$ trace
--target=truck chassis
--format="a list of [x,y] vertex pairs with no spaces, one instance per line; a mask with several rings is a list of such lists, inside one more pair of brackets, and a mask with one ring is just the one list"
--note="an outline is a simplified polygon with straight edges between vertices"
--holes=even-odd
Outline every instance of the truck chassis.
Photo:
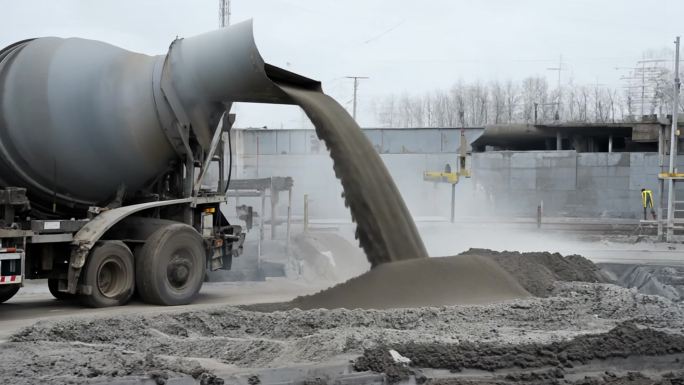
[[[240,225],[230,225],[219,209],[226,200],[226,187],[229,182],[224,179],[224,156],[222,134],[230,130],[234,116],[225,113],[223,127],[217,129],[210,149],[201,163],[187,156],[182,163],[170,165],[164,176],[130,199],[124,199],[124,188],[111,203],[103,207],[90,207],[85,218],[65,218],[33,211],[26,188],[0,187],[0,303],[11,299],[28,279],[47,279],[50,292],[58,299],[78,298],[86,305],[96,307],[124,305],[136,291],[144,302],[162,305],[178,305],[190,303],[199,292],[207,270],[230,269],[232,258],[240,255],[245,236]],[[218,184],[212,188],[202,185],[211,162],[218,162]],[[41,215],[45,218],[35,218],[31,215]]]

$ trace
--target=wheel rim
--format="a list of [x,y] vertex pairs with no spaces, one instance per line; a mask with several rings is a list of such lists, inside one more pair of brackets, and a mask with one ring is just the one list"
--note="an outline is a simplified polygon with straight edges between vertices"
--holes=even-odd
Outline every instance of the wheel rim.
[[171,258],[167,267],[167,280],[171,288],[180,291],[184,289],[188,286],[194,267],[192,255],[190,251],[186,249],[177,249],[171,256]]
[[113,258],[108,258],[100,266],[97,275],[97,288],[102,295],[109,298],[114,298],[120,295],[127,286],[125,268],[120,260]]

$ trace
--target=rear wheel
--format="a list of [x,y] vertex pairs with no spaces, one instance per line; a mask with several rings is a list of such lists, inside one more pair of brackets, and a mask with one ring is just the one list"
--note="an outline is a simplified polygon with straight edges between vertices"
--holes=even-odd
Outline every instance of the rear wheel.
[[64,292],[58,290],[59,284],[59,279],[53,278],[48,278],[48,288],[51,294],[58,300],[67,300],[72,299],[76,296],[70,293]]
[[90,253],[84,275],[84,284],[92,289],[90,294],[81,296],[82,301],[87,305],[93,307],[104,307],[125,305],[130,299],[135,289],[134,259],[130,250],[122,241],[105,241],[98,244]]
[[3,303],[7,301],[13,297],[19,290],[20,289],[20,285],[0,285],[0,303]]
[[205,274],[206,257],[202,238],[198,232],[190,226],[183,224],[172,224],[160,228],[147,239],[136,260],[136,283],[139,295],[144,302],[161,305],[181,305],[190,303],[197,295],[203,282]]

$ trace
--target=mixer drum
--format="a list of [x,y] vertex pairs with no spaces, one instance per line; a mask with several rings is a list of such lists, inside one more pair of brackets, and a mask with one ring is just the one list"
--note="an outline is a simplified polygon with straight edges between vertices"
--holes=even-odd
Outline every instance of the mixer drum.
[[3,171],[0,175],[0,185],[26,187],[34,200],[47,203],[55,199],[62,205],[92,205],[112,197],[120,184],[136,190],[160,173],[174,156],[174,152],[161,127],[155,111],[152,83],[152,75],[155,58],[130,52],[104,43],[82,39],[40,38],[8,47],[0,53],[0,164]]

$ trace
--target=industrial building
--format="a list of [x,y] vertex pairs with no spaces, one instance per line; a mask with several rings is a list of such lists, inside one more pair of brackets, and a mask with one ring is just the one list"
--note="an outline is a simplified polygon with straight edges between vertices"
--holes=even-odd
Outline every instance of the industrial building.
[[[551,217],[629,219],[636,225],[642,214],[640,189],[649,188],[657,192],[660,172],[658,149],[659,132],[669,133],[669,121],[646,118],[642,122],[597,124],[591,123],[527,125],[504,125],[464,129],[470,153],[469,163],[472,178],[457,186],[457,213],[462,217],[498,216],[503,217],[535,217],[539,205],[543,203],[544,215]],[[244,129],[234,131],[234,145],[237,156],[233,171],[240,179],[285,175],[294,177],[294,197],[308,195],[312,198],[310,216],[324,218],[348,218],[347,211],[340,199],[341,187],[330,170],[326,149],[313,130],[288,130]],[[423,172],[431,170],[442,170],[448,164],[455,168],[460,139],[461,128],[365,128],[364,132],[380,155],[396,181],[411,211],[418,218],[448,218],[449,188],[423,181]],[[293,205],[294,215],[302,215],[302,200],[295,198]],[[684,156],[679,155],[677,165],[684,165]],[[481,204],[473,205],[473,199]]]

